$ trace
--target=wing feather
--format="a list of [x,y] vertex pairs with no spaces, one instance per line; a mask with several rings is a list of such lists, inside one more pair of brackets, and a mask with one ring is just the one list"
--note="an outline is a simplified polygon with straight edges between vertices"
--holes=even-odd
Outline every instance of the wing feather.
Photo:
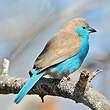
[[64,32],[60,32],[56,34],[46,45],[44,49],[35,61],[34,65],[34,69],[35,67],[39,68],[39,72],[40,72],[47,68],[57,64],[75,55],[79,52],[80,48],[81,38],[76,34]]

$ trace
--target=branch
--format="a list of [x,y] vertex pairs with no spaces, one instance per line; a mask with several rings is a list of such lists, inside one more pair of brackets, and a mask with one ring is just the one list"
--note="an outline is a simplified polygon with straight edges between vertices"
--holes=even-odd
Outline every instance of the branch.
[[[87,71],[83,71],[83,72],[76,74],[73,73],[72,79],[70,76],[70,80],[66,79],[63,78],[62,80],[49,78],[41,78],[29,92],[28,95],[34,94],[38,94],[42,99],[43,102],[43,97],[47,95],[57,96],[71,99],[77,102],[78,103],[82,103],[86,105],[92,109],[95,110],[110,110],[110,101],[109,101],[101,94],[94,89],[90,83],[89,77],[90,79],[91,75]],[[8,76],[10,75],[5,75],[3,73],[0,77],[0,94],[9,94],[14,93],[12,94],[17,94],[19,91],[27,81],[29,79],[20,78],[16,78]]]

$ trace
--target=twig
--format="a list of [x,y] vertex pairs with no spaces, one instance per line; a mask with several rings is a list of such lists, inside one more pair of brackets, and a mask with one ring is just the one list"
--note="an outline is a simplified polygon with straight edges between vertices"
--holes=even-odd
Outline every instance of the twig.
[[2,75],[8,75],[8,72],[10,61],[7,59],[5,57],[2,65],[3,70],[2,68]]
[[104,70],[98,69],[92,73],[89,78],[88,80],[90,83],[92,79],[98,74]]

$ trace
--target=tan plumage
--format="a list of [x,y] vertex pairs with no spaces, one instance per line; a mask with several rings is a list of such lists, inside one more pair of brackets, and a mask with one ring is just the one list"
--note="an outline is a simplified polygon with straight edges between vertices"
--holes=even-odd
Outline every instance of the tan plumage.
[[39,72],[40,72],[46,69],[47,68],[57,64],[75,55],[79,52],[80,47],[81,39],[78,35],[75,30],[75,28],[81,25],[88,25],[88,24],[84,19],[80,18],[78,18],[71,20],[71,21],[64,25],[60,31],[49,41],[42,52],[36,60],[34,64],[34,69],[37,68],[39,68]]

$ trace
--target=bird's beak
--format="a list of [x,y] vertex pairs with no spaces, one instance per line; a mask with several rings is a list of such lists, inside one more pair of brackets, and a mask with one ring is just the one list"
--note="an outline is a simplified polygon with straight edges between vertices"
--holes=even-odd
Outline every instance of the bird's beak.
[[90,27],[89,28],[88,32],[91,33],[96,32],[96,30]]

